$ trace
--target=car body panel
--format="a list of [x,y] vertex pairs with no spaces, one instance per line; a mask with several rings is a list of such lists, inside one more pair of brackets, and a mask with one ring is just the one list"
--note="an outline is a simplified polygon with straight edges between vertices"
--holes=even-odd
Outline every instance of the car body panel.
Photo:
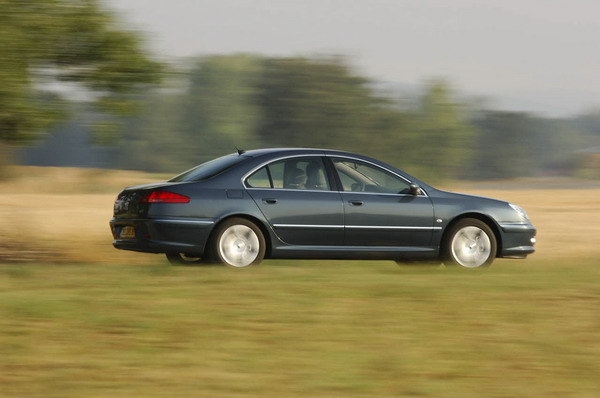
[[344,208],[346,234],[344,244],[352,246],[396,246],[431,247],[433,229],[440,227],[434,226],[432,202],[428,196],[376,194],[348,192],[341,192]]
[[[499,248],[498,257],[510,257],[530,254],[535,251],[531,240],[536,234],[536,230],[529,220],[525,220],[516,213],[507,202],[485,197],[448,192],[430,188],[428,189],[433,198],[436,220],[439,220],[442,230],[446,230],[447,226],[458,219],[466,217],[471,217],[485,220],[492,228],[499,239]],[[441,236],[438,244],[441,244]]]
[[266,189],[248,189],[248,193],[252,197],[270,226],[281,241],[287,244],[294,245],[337,246],[344,244],[344,216],[342,204],[339,193],[331,191],[310,191]]

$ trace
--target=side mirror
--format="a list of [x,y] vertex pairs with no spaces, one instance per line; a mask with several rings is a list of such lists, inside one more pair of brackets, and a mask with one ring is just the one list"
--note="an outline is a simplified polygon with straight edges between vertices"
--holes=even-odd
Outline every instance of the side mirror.
[[415,184],[411,184],[409,188],[409,190],[410,194],[416,196],[423,195],[423,191],[422,190],[419,186]]

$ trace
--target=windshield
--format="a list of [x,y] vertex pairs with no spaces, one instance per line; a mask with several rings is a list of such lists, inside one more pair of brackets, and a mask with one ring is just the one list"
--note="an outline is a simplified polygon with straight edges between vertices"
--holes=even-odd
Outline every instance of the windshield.
[[204,163],[178,175],[169,180],[169,182],[178,182],[201,181],[212,177],[224,171],[242,161],[244,157],[237,154],[230,154]]

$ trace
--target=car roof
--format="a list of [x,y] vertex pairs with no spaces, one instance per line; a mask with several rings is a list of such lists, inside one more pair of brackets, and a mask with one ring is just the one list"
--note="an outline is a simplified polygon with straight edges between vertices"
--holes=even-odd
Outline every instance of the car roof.
[[291,154],[332,154],[341,155],[362,156],[357,154],[344,151],[330,149],[308,148],[270,148],[254,149],[241,152],[244,156],[255,157],[272,154],[279,154],[284,155]]

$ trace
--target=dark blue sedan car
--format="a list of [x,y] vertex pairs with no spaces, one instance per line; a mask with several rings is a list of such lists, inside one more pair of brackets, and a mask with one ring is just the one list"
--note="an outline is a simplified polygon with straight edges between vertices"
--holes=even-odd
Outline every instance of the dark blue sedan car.
[[534,252],[536,230],[524,210],[513,204],[498,200],[440,191],[387,164],[365,156],[341,151],[314,149],[261,149],[235,153],[204,163],[165,182],[127,188],[118,195],[114,205],[114,216],[110,222],[115,248],[165,254],[172,263],[221,262],[234,267],[243,267],[259,263],[265,258],[377,259],[439,261],[471,268],[490,265],[496,257],[524,257]]

